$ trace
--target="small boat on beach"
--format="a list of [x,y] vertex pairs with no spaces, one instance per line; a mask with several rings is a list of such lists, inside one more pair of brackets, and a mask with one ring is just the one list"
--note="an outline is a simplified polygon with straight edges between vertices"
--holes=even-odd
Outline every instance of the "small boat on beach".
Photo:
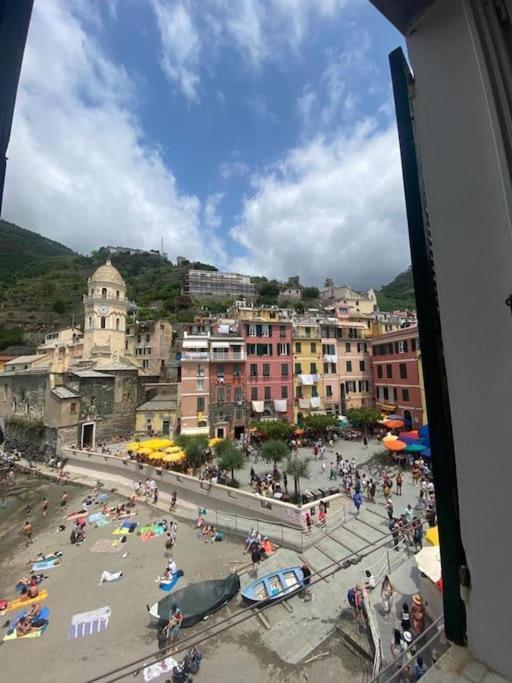
[[301,568],[297,566],[273,571],[251,582],[242,592],[242,596],[247,602],[261,604],[275,600],[284,596],[289,597],[298,591],[303,587],[303,573]]
[[151,626],[160,628],[168,623],[172,605],[176,604],[183,614],[184,618],[181,625],[185,628],[193,625],[225,606],[240,590],[240,581],[238,575],[231,574],[224,579],[216,580],[208,580],[188,585],[184,588],[176,591],[163,598],[151,606],[147,606]]

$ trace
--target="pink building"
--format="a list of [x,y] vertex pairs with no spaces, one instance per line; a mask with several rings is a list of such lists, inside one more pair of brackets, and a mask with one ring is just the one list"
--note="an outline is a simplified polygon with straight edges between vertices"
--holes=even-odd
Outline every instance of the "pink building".
[[292,323],[287,321],[269,322],[254,321],[243,321],[242,333],[245,339],[247,352],[247,360],[245,364],[245,372],[246,390],[250,401],[252,419],[275,418],[293,421],[293,383],[292,350]]
[[196,327],[191,331],[185,331],[182,344],[181,366],[180,401],[181,410],[180,415],[180,430],[182,434],[210,434],[209,422],[210,370],[210,357],[209,342],[210,334],[208,326]]
[[403,417],[407,429],[416,429],[423,424],[425,415],[422,383],[421,360],[419,354],[419,341],[417,325],[404,328],[375,337],[371,341],[374,390],[376,406],[388,413],[394,413]]

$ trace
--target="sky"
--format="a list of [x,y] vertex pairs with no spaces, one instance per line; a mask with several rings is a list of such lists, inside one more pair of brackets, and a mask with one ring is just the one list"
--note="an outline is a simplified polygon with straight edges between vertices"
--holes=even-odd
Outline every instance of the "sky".
[[35,0],[21,76],[10,144],[3,217],[85,253],[106,244],[159,249],[161,238],[171,261],[180,255],[214,264],[221,269],[282,279],[298,274],[304,284],[322,286],[326,277],[360,288],[385,284],[410,264],[397,136],[387,56],[402,38],[366,0]]

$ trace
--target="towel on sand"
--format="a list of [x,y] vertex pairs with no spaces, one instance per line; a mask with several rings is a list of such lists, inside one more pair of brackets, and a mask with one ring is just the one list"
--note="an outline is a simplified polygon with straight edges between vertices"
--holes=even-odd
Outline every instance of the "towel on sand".
[[73,615],[70,628],[68,632],[68,639],[73,639],[101,632],[107,629],[111,612],[111,608],[107,606],[89,612],[79,613]]

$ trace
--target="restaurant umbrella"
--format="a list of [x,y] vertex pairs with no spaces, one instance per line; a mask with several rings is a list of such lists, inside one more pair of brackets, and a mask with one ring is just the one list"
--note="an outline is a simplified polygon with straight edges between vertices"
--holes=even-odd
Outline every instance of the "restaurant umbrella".
[[408,439],[410,439],[418,441],[420,437],[419,434],[418,430],[413,430],[411,431],[403,431],[399,433],[399,438],[403,440]]
[[411,443],[406,446],[405,451],[408,453],[419,453],[423,452],[426,448],[424,445],[417,443]]
[[406,448],[406,444],[403,442],[399,440],[389,440],[385,442],[384,441],[384,446],[389,450],[394,452],[398,452],[402,451]]
[[391,434],[387,434],[382,440],[383,442],[390,441],[394,441],[398,440],[398,436],[394,435],[390,433]]
[[384,425],[389,428],[394,429],[398,429],[404,426],[404,422],[401,420],[390,420],[388,419],[384,421]]
[[439,540],[439,535],[438,528],[437,526],[435,527],[429,528],[425,534],[425,536],[426,540],[434,546],[438,546],[440,545]]

